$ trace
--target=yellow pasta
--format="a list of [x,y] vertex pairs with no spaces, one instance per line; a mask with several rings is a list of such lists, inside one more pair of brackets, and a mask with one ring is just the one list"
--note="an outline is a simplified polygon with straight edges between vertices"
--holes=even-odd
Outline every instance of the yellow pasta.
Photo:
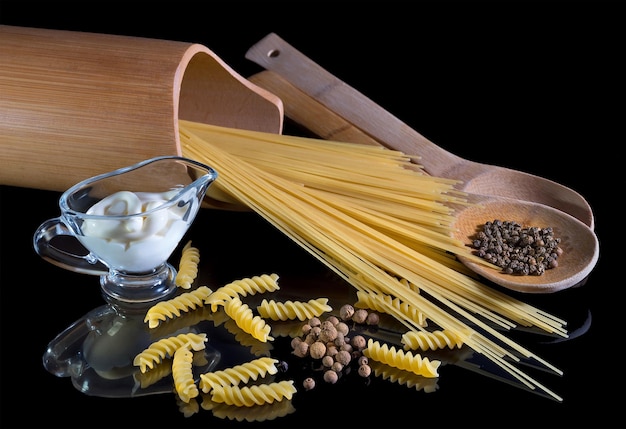
[[449,330],[436,330],[431,332],[425,331],[416,332],[414,331],[409,331],[403,334],[401,342],[402,342],[404,350],[435,350],[445,348],[461,348],[463,344],[462,339],[455,333]]
[[376,340],[368,339],[367,347],[363,350],[363,354],[370,359],[386,364],[395,368],[413,372],[414,373],[428,378],[439,377],[438,369],[441,364],[440,360],[431,360],[418,354],[413,354],[409,351],[397,350],[394,346],[390,347],[386,344],[382,344]]
[[428,324],[425,314],[420,311],[409,303],[405,302],[398,298],[394,298],[387,294],[383,294],[372,291],[359,290],[357,293],[357,301],[354,306],[361,308],[366,308],[389,314],[400,320],[411,320],[420,326],[424,327]]
[[261,342],[272,341],[275,339],[270,336],[271,328],[265,321],[264,319],[257,315],[255,315],[248,305],[243,303],[240,298],[234,297],[227,301],[224,307],[226,314],[233,319],[240,328]]
[[204,393],[208,393],[214,387],[220,385],[237,385],[241,383],[247,383],[250,379],[255,380],[264,377],[268,374],[272,375],[277,373],[277,369],[276,364],[279,360],[269,357],[262,357],[245,363],[217,371],[208,372],[200,375],[199,387]]
[[143,321],[148,323],[150,328],[155,328],[159,326],[160,322],[180,316],[182,312],[188,312],[204,305],[205,300],[213,291],[206,286],[202,286],[190,292],[185,292],[171,299],[159,302],[149,308]]
[[183,248],[179,264],[179,268],[175,278],[175,285],[184,289],[191,289],[191,286],[198,274],[198,266],[200,259],[199,249],[192,246],[192,242],[188,241]]
[[285,399],[290,400],[297,391],[292,380],[283,380],[283,381],[264,384],[240,387],[236,386],[215,386],[211,392],[211,401],[219,403],[224,403],[228,405],[243,406],[250,407],[256,405],[271,403]]
[[437,382],[438,378],[426,377],[416,374],[412,372],[393,367],[383,363],[372,360],[369,363],[374,375],[388,381],[396,383],[400,385],[404,385],[410,388],[414,388],[419,391],[423,391],[427,393],[431,393],[437,390],[439,386]]
[[151,369],[164,358],[173,356],[176,350],[186,345],[195,351],[197,351],[205,349],[205,344],[208,340],[206,333],[196,333],[191,332],[180,334],[176,336],[161,339],[151,344],[141,352],[136,355],[133,361],[133,365],[139,367],[141,372],[145,372],[149,369]]
[[193,375],[193,354],[188,345],[187,344],[175,350],[172,366],[172,373],[175,389],[181,401],[189,403],[191,399],[197,397],[199,394],[199,390],[195,382]]
[[205,304],[210,304],[213,311],[217,311],[218,305],[223,305],[229,300],[236,297],[244,297],[248,295],[253,295],[259,293],[278,291],[279,287],[277,283],[279,276],[274,273],[269,275],[265,274],[237,280],[218,288],[209,296],[205,300]]
[[240,327],[238,326],[236,321],[229,317],[224,322],[224,326],[228,332],[229,332],[233,335],[236,342],[242,346],[249,348],[251,354],[257,357],[267,357],[271,356],[271,352],[274,348],[272,343],[268,341],[263,342],[258,339],[253,337],[250,333],[246,332]]
[[[507,372],[519,382],[532,389],[538,388],[560,401],[560,397],[517,368],[519,356],[529,358],[558,375],[563,372],[506,336],[506,331],[519,325],[535,327],[567,338],[566,322],[486,285],[470,273],[455,257],[460,255],[479,264],[486,264],[460,241],[453,238],[456,207],[467,205],[464,194],[454,188],[459,182],[426,175],[405,154],[378,147],[224,128],[188,121],[180,121],[179,133],[182,152],[186,156],[208,164],[220,171],[220,180],[215,189],[253,210],[344,279],[357,290],[389,295],[417,308],[441,328],[459,332],[465,344]],[[416,332],[424,328],[418,322],[398,315],[398,320]],[[418,289],[407,286],[418,285]]]
[[312,299],[306,302],[287,300],[289,301],[281,302],[274,300],[263,299],[259,306],[257,306],[257,310],[260,316],[264,318],[268,318],[275,321],[279,321],[296,320],[305,321],[313,317],[318,317],[327,312],[331,312],[332,308],[328,303],[328,298]]

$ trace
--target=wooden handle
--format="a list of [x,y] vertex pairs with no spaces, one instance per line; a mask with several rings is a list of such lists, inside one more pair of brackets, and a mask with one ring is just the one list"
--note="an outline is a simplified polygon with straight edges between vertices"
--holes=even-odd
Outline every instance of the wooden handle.
[[252,82],[278,96],[284,102],[285,115],[301,126],[323,139],[330,140],[380,146],[382,144],[311,97],[294,86],[278,74],[271,71],[265,70],[247,78]]
[[308,95],[331,111],[385,146],[412,155],[421,156],[419,162],[429,174],[447,177],[442,173],[450,165],[456,165],[460,158],[436,145],[417,132],[367,97],[331,74],[274,33],[271,33],[247,50],[245,57],[268,70],[275,72],[298,89]]
[[0,94],[0,151],[3,163],[0,173],[0,184],[58,191],[63,191],[83,179],[159,155],[181,155],[177,120],[184,119],[228,127],[280,133],[283,125],[283,105],[279,98],[238,75],[210,50],[198,44],[134,37],[7,26],[0,26]]

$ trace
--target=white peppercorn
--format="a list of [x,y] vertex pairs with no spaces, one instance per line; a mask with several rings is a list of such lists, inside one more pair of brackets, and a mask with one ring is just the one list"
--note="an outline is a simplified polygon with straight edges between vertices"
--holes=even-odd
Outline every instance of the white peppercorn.
[[335,326],[340,322],[339,318],[333,315],[329,315],[326,320],[330,322],[333,326]]
[[303,388],[308,391],[309,390],[313,389],[315,386],[315,381],[312,377],[308,377],[303,380]]
[[332,384],[335,384],[338,380],[339,377],[337,372],[332,370],[333,369],[328,369],[330,370],[325,371],[323,377],[325,382]]
[[351,362],[352,357],[351,353],[345,350],[340,350],[335,356],[335,361],[342,363],[343,365],[347,365]]
[[363,364],[358,366],[358,374],[362,377],[368,377],[371,373],[371,367],[367,364]]
[[322,364],[323,366],[328,368],[332,367],[333,363],[335,362],[333,357],[329,355],[325,355],[322,359]]
[[345,304],[340,308],[339,312],[339,316],[342,320],[346,321],[351,319],[355,311],[354,307],[353,306],[349,304]]
[[326,347],[325,343],[324,343],[320,341],[316,341],[309,346],[309,355],[314,359],[320,359],[325,356],[327,348]]
[[378,314],[374,312],[370,312],[367,317],[366,322],[366,324],[372,326],[376,326],[379,324],[380,318]]
[[366,320],[368,315],[368,311],[365,309],[359,309],[354,312],[354,313],[352,317],[352,321],[358,324],[364,324]]
[[294,354],[299,357],[305,357],[308,355],[309,345],[306,341],[302,341],[297,344],[296,345],[294,349]]
[[342,371],[343,370],[345,365],[340,362],[336,361],[332,364],[331,369],[334,371],[338,373]]
[[329,324],[323,327],[320,331],[318,338],[322,341],[326,342],[335,340],[338,334],[337,329],[333,325],[329,323]]
[[309,319],[308,324],[312,327],[316,327],[321,325],[321,322],[319,318],[317,317],[313,317]]
[[350,327],[344,322],[340,322],[335,326],[338,332],[342,333],[344,336],[348,335],[350,331]]
[[361,350],[365,348],[367,344],[365,337],[361,335],[354,335],[356,336],[352,337],[351,342],[352,347],[358,350]]

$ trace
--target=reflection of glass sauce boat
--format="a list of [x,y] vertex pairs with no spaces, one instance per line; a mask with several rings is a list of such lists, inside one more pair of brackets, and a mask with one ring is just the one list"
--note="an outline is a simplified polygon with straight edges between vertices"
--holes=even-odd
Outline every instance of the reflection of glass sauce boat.
[[[100,276],[100,283],[106,305],[92,310],[61,333],[49,345],[42,359],[47,370],[60,377],[71,377],[77,389],[94,396],[123,397],[171,391],[171,383],[138,390],[138,380],[132,375],[139,369],[133,365],[134,357],[156,339],[144,322],[146,310],[160,300],[171,298],[176,293],[175,268],[167,261],[194,220],[208,187],[217,177],[216,170],[192,160],[172,155],[151,159],[82,181],[64,192],[59,200],[61,216],[44,222],[34,234],[34,248],[42,258],[69,270]],[[207,347],[205,371],[219,360],[219,353]],[[75,250],[78,243],[85,249]]]

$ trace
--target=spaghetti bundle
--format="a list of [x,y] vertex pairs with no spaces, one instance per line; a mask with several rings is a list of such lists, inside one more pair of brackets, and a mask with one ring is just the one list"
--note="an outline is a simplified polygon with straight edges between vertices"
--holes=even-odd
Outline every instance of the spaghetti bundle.
[[[183,155],[211,165],[221,174],[214,186],[253,210],[343,278],[360,292],[368,296],[391,314],[399,314],[387,296],[415,307],[443,329],[454,333],[469,347],[493,361],[529,388],[540,387],[556,399],[562,400],[516,367],[520,355],[534,359],[559,374],[558,370],[501,333],[518,325],[538,327],[551,333],[567,337],[563,321],[483,284],[457,261],[456,254],[485,264],[460,242],[451,237],[455,205],[468,204],[455,188],[456,182],[427,175],[404,154],[384,148],[224,128],[180,120],[180,134]],[[397,317],[410,331],[424,331],[423,323],[403,317]]]

